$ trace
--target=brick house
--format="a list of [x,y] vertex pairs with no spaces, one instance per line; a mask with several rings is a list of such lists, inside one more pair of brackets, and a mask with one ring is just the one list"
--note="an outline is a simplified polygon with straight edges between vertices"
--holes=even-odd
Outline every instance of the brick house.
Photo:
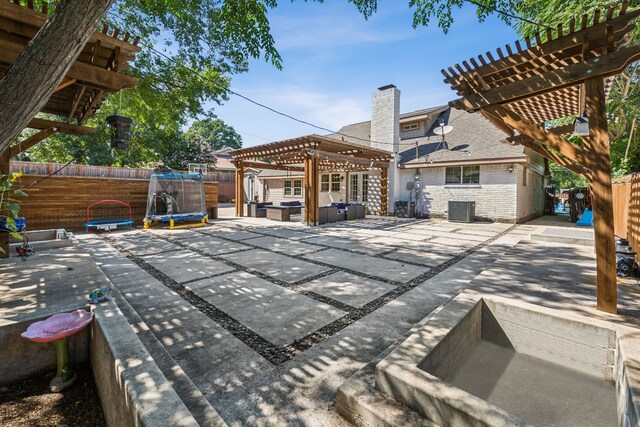
[[[397,155],[389,170],[388,213],[392,214],[396,201],[416,201],[416,213],[421,216],[443,217],[447,215],[449,200],[476,202],[475,215],[479,219],[507,222],[522,222],[542,214],[544,203],[545,163],[542,157],[521,146],[512,146],[501,142],[506,135],[479,114],[471,114],[445,106],[431,108],[400,114],[400,91],[393,85],[380,87],[372,97],[372,120],[345,126],[330,137],[389,151]],[[346,172],[324,173],[320,176],[320,206],[343,201],[366,203],[369,213],[380,213],[380,180],[378,171]],[[277,202],[287,200],[303,199],[302,173],[264,169],[249,176],[245,185],[248,198]],[[442,124],[450,126],[454,129],[443,138],[434,133],[434,129]]]

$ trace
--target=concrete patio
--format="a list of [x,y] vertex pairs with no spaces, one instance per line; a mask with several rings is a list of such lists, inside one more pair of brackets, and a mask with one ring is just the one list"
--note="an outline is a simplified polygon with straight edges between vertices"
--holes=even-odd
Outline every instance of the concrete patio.
[[[309,228],[297,223],[280,223],[250,218],[217,221],[198,230],[136,230],[98,235],[78,235],[74,253],[89,254],[98,267],[91,277],[94,283],[111,282],[122,313],[193,416],[202,426],[224,421],[229,425],[349,425],[335,410],[336,389],[351,376],[399,341],[428,315],[468,287],[551,307],[637,325],[639,318],[638,287],[633,284],[620,286],[620,317],[595,312],[595,262],[592,248],[529,239],[547,231],[547,226],[476,223],[460,224],[437,220],[374,218]],[[42,267],[50,260],[40,253],[25,263],[0,262],[0,274],[4,279],[16,276],[34,266]],[[19,304],[14,296],[26,289],[8,285],[1,308],[7,319],[22,311],[29,300],[23,295]],[[83,304],[76,292],[70,294],[71,305],[60,302],[60,309]],[[77,288],[87,292],[95,286],[88,283]]]

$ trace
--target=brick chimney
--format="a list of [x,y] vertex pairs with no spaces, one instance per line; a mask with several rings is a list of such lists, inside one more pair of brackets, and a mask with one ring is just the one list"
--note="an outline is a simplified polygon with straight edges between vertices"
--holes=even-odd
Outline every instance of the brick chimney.
[[[394,153],[399,153],[400,132],[399,127],[400,103],[400,91],[393,85],[387,85],[379,88],[377,92],[372,95],[371,140],[371,147],[388,151]],[[398,187],[400,183],[399,172],[395,160],[389,165],[388,197],[387,204],[389,213],[394,213],[394,206],[400,191]]]
[[400,91],[393,85],[388,85],[378,88],[378,92],[372,94],[371,141],[372,139],[371,147],[381,149],[393,152],[397,152],[399,148],[399,125],[400,103]]

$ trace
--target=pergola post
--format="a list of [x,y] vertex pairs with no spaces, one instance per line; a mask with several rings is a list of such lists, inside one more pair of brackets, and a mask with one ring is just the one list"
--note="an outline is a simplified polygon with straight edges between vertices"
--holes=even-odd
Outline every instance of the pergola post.
[[317,225],[319,214],[319,205],[318,182],[319,164],[318,159],[308,153],[305,153],[304,162],[304,181],[303,185],[304,189],[304,193],[305,207],[304,206],[305,216],[304,221],[306,225],[311,226]]
[[388,167],[382,167],[380,177],[380,183],[381,211],[381,215],[388,215]]
[[242,161],[238,160],[236,163],[236,173],[235,180],[236,184],[235,189],[235,199],[236,217],[244,217],[244,166]]
[[589,166],[592,172],[591,188],[594,219],[594,231],[597,271],[597,309],[611,313],[617,313],[617,286],[615,252],[613,203],[612,198],[612,187],[610,157],[610,151],[603,79],[599,76],[585,81],[585,97],[589,126],[589,141],[594,154]]

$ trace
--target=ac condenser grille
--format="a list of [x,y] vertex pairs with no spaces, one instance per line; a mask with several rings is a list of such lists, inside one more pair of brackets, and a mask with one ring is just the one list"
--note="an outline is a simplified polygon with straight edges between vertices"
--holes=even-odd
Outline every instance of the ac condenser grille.
[[448,201],[448,220],[454,222],[471,222],[475,221],[475,202],[465,201]]

